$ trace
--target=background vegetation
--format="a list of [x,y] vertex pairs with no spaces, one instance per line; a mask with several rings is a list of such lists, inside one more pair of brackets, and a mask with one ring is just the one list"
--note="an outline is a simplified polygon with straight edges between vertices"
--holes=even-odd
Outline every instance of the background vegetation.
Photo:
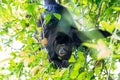
[[[1,57],[0,62],[0,80],[120,80],[120,68],[119,70],[120,62],[120,36],[115,35],[119,32],[120,28],[120,0],[57,0],[60,4],[64,5],[71,13],[74,19],[79,30],[85,30],[94,28],[98,28],[109,31],[112,35],[112,36],[106,39],[102,39],[100,40],[83,43],[83,45],[89,47],[89,49],[85,50],[84,47],[80,46],[78,50],[73,50],[73,54],[70,60],[70,62],[76,62],[68,67],[69,68],[54,69],[50,63],[48,61],[47,56],[47,52],[45,49],[41,49],[40,51],[41,43],[37,41],[34,37],[34,34],[37,29],[40,33],[41,29],[42,28],[37,28],[36,23],[40,15],[44,10],[43,4],[43,0],[0,0],[0,53]],[[38,34],[37,34],[36,38],[40,39],[40,34]]]

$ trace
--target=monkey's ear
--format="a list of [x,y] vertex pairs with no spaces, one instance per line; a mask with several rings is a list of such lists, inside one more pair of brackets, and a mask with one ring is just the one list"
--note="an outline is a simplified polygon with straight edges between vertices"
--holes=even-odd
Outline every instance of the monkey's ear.
[[48,39],[46,38],[44,38],[41,40],[41,44],[44,46],[48,43]]

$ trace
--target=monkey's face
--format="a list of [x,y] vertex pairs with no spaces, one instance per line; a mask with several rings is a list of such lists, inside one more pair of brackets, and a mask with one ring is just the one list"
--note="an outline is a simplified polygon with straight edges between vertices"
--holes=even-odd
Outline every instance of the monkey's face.
[[68,60],[70,58],[72,51],[72,47],[66,44],[56,44],[55,49],[56,54],[58,55],[59,59],[64,60]]
[[64,44],[57,44],[56,49],[57,56],[58,55],[61,57],[65,56],[68,52],[68,46]]
[[54,50],[57,55],[58,55],[59,59],[64,60],[68,60],[70,57],[72,53],[72,49],[71,38],[70,37],[66,35],[61,33],[61,34],[57,36],[55,41],[54,42]]

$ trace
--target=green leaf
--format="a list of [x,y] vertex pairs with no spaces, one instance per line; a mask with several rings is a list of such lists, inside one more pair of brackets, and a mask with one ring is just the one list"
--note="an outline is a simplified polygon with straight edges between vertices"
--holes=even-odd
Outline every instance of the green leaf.
[[101,22],[101,23],[103,27],[107,30],[112,33],[115,28],[115,26],[108,23],[104,21]]
[[11,52],[10,54],[15,57],[17,56],[16,52]]
[[120,72],[118,75],[118,80],[120,80]]
[[85,60],[83,53],[79,52],[78,53],[78,57],[79,57],[76,63],[75,64],[73,69],[70,74],[70,77],[73,79],[77,78],[77,77],[79,74],[79,72],[81,68],[84,64]]
[[97,7],[98,5],[99,7],[99,5],[101,1],[102,0],[96,0]]
[[46,15],[45,18],[45,22],[46,24],[49,23],[50,19],[51,21],[52,14],[50,13]]
[[74,0],[75,5],[78,1],[79,0]]
[[69,62],[75,62],[76,61],[73,55],[72,55],[70,59],[69,58]]
[[57,13],[53,13],[53,14],[59,21],[61,19],[61,15]]
[[81,66],[83,66],[85,61],[85,58],[82,52],[79,51],[78,54],[78,58],[79,56],[78,61],[80,62]]
[[2,46],[0,44],[0,51],[2,51]]
[[95,71],[94,69],[95,72],[93,73],[99,74],[102,68],[101,66],[96,66]]
[[86,72],[83,72],[78,76],[78,80],[87,80],[86,75],[87,73]]
[[33,13],[34,9],[34,5],[30,4],[31,5],[27,5],[26,11],[27,9],[28,13]]
[[72,79],[76,79],[79,73],[79,69],[74,69],[77,68],[78,68],[79,65],[77,63],[76,65],[72,71],[71,70],[70,77]]
[[80,80],[91,80],[92,75],[93,77],[93,72],[91,71],[89,72],[83,72],[79,75],[77,79]]
[[65,72],[62,74],[61,80],[69,80],[70,76],[69,78],[69,71],[67,69],[63,71]]
[[6,0],[2,0],[2,4],[3,3],[7,4],[8,1]]
[[114,10],[119,11],[120,11],[120,7],[113,7]]
[[118,59],[120,59],[120,54],[115,54],[114,53],[113,58]]
[[10,13],[11,16],[12,14],[12,8],[10,4],[8,5],[8,9]]

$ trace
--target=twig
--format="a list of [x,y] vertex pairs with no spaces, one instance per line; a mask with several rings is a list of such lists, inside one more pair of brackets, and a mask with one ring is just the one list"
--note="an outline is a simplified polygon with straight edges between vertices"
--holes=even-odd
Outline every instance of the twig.
[[101,1],[98,8],[98,13],[96,17],[95,28],[99,28],[99,26],[97,26],[97,23],[99,18],[101,14],[101,10],[102,4],[103,3],[102,0]]

